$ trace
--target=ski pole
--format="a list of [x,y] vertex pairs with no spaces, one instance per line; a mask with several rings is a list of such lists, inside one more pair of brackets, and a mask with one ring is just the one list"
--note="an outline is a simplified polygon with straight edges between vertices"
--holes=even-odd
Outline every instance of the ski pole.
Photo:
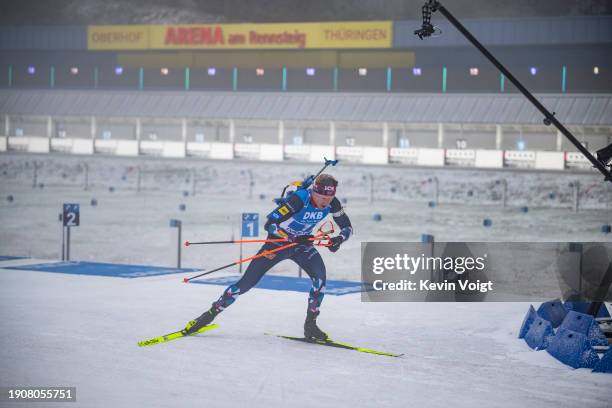
[[248,258],[242,259],[220,267],[189,278],[184,278],[182,282],[187,283],[191,280],[220,270],[228,268],[232,266],[240,264],[260,257],[265,256],[278,251],[297,245],[297,243],[290,243],[277,248],[272,250],[268,250],[255,255]]
[[[214,241],[209,241],[195,242],[185,241],[184,246],[196,245],[221,244],[228,244],[235,243],[233,244],[246,243],[256,243],[279,242],[290,242],[284,238],[280,238],[278,239],[271,239],[249,240],[236,240]],[[309,239],[313,241],[318,240],[329,234],[322,233]]]
[[211,241],[195,242],[185,241],[185,246],[196,245],[221,244],[230,244],[235,243],[233,244],[244,243],[256,243],[279,242],[289,242],[285,239],[281,238],[282,239],[272,239],[250,240],[237,240],[215,241]]
[[[255,255],[248,258],[242,259],[220,267],[189,278],[184,278],[182,282],[186,283],[193,279],[224,269],[261,257],[293,246],[297,245],[297,243],[289,243],[289,244],[270,250],[265,251]],[[327,234],[320,234],[310,239],[312,240],[322,240],[329,239]],[[326,244],[318,244],[318,246],[329,246],[332,244],[328,243]]]

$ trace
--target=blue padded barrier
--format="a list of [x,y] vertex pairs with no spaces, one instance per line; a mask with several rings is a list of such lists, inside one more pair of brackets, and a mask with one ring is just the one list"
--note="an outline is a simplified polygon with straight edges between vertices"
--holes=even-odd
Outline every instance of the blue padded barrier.
[[548,347],[546,351],[561,362],[574,368],[588,368],[593,369],[600,362],[597,353],[591,347],[586,336],[580,333],[565,329],[560,329],[555,336],[551,338]]

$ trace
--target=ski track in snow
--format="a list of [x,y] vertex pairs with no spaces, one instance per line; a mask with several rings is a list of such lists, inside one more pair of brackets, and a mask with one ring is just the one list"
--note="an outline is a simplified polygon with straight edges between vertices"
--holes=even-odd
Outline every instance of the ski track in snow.
[[[529,303],[362,303],[358,294],[325,297],[319,324],[337,341],[406,355],[398,359],[300,343],[263,335],[269,333],[301,335],[308,294],[253,289],[217,318],[220,327],[206,334],[139,349],[137,341],[174,331],[206,309],[221,293],[223,286],[184,285],[181,275],[128,279],[1,269],[0,274],[0,306],[3,328],[0,332],[0,384],[8,386],[77,386],[77,403],[64,404],[69,407],[201,406],[336,407],[341,406],[452,407],[611,407],[612,376],[567,368],[544,351],[534,352],[516,336]],[[81,202],[81,226],[72,230],[72,259],[175,266],[176,230],[168,226],[169,218],[182,218],[184,240],[227,239],[238,234],[237,216],[241,212],[259,212],[262,217],[272,208],[270,198],[277,195],[285,184],[318,167],[312,164],[278,166],[273,164],[187,161],[187,165],[199,169],[203,179],[196,196],[182,197],[191,184],[168,170],[176,161],[127,159],[89,158],[91,191],[83,191],[76,168],[83,158],[0,154],[0,170],[6,172],[0,181],[0,254],[53,259],[59,258],[61,231],[57,218],[63,202]],[[340,178],[339,196],[349,198],[346,208],[357,233],[336,255],[322,250],[330,279],[359,279],[360,241],[419,241],[421,233],[435,234],[437,241],[603,241],[610,238],[600,233],[600,225],[610,221],[609,214],[596,199],[585,199],[586,209],[574,215],[567,207],[547,208],[545,185],[565,186],[578,177],[585,186],[598,177],[575,175],[414,170],[341,166],[331,171]],[[512,206],[504,211],[493,201],[487,203],[484,187],[471,204],[451,203],[464,182],[483,186],[501,175],[509,179]],[[183,267],[211,268],[238,259],[238,247],[218,246],[214,248],[183,248]],[[372,171],[379,180],[403,180],[410,188],[399,198],[382,191],[390,184],[382,184],[376,202],[368,204],[362,174]],[[423,179],[436,173],[441,180],[440,207],[428,209],[428,189],[419,190],[407,181]],[[141,164],[151,171],[164,169],[157,178],[143,177],[146,189],[136,193],[133,167]],[[247,198],[244,169],[252,169],[256,182],[252,200]],[[46,186],[32,189],[32,161],[45,161],[37,180]],[[296,275],[298,266],[283,262],[272,273]],[[484,217],[494,219],[492,228],[481,227]],[[530,205],[528,214],[521,213],[516,205]],[[244,256],[252,254],[258,247],[245,247]],[[382,222],[371,220],[374,212],[382,214]],[[98,207],[88,205],[93,196],[98,199]],[[10,193],[16,198],[11,204],[4,198]],[[187,204],[187,212],[177,210],[180,203]],[[32,408],[49,404],[28,403]]]

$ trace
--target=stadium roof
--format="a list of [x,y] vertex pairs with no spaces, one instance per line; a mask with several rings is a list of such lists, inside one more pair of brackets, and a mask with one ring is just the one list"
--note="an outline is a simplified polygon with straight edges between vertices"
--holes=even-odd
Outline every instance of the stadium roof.
[[[347,93],[198,92],[140,91],[0,90],[0,113],[15,115],[36,115],[175,118],[210,119],[322,121],[368,122],[536,124],[542,124],[543,115],[538,111],[520,94],[369,94]],[[612,94],[542,94],[536,96],[547,109],[556,112],[556,116],[563,124],[593,126],[612,126]]]

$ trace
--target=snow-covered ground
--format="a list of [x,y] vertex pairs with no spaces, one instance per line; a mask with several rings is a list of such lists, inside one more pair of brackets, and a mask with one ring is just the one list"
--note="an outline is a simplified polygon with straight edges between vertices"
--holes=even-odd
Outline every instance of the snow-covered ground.
[[[137,341],[174,331],[207,308],[223,289],[219,286],[181,284],[180,275],[128,279],[0,269],[0,386],[77,386],[77,403],[65,404],[70,407],[312,406],[519,407],[611,407],[612,376],[567,368],[544,352],[533,352],[516,336],[528,303],[362,303],[358,294],[325,297],[319,322],[335,339],[360,346],[406,354],[400,359],[304,344],[264,335],[268,332],[301,335],[307,294],[254,289],[216,319],[221,327],[203,335],[146,348],[137,348]],[[271,200],[286,183],[317,169],[311,164],[265,164],[261,163],[92,158],[3,154],[0,159],[0,254],[56,259],[60,256],[61,232],[58,216],[63,202],[81,203],[81,226],[72,229],[71,259],[167,266],[176,266],[176,229],[168,227],[170,218],[182,219],[184,240],[226,239],[238,234],[238,213],[259,212],[262,217],[272,208]],[[349,198],[346,207],[357,233],[336,255],[323,250],[329,278],[358,280],[361,241],[418,241],[422,233],[434,234],[437,241],[610,241],[599,229],[611,219],[598,175],[418,169],[344,166],[331,170],[340,180],[339,196]],[[233,246],[183,248],[183,267],[212,268],[239,258],[238,248]],[[570,181],[581,181],[584,209],[572,214]],[[510,207],[501,209],[495,179],[508,179]],[[440,180],[440,206],[428,208],[434,175]],[[297,266],[282,262],[272,273],[297,275]],[[375,178],[375,202],[368,203],[369,173]],[[32,189],[33,161],[41,163],[36,182],[45,186]],[[84,162],[89,164],[89,190],[83,190]],[[252,197],[248,198],[248,169],[256,180]],[[137,166],[142,166],[141,192],[137,192]],[[191,195],[193,175],[194,168],[198,178],[195,195]],[[492,228],[482,227],[483,218],[493,219]],[[521,204],[530,206],[526,214],[518,210]],[[258,247],[245,247],[245,257]],[[382,221],[373,221],[374,212],[382,215]],[[97,198],[98,206],[90,206],[90,199]]]
[[0,298],[3,328],[0,332],[0,377],[3,385],[60,385],[77,387],[77,404],[67,403],[66,407],[247,407],[371,407],[375,406],[414,407],[609,407],[612,399],[612,375],[568,368],[544,352],[534,352],[516,337],[527,303],[452,304],[448,303],[361,303],[359,294],[325,297],[319,324],[338,340],[406,355],[398,359],[300,343],[264,335],[268,332],[300,336],[306,305],[306,294],[253,289],[217,318],[220,327],[203,335],[145,348],[138,348],[137,341],[172,331],[199,314],[220,294],[221,286],[182,284],[176,275],[152,278],[127,279],[6,270],[0,270]]

